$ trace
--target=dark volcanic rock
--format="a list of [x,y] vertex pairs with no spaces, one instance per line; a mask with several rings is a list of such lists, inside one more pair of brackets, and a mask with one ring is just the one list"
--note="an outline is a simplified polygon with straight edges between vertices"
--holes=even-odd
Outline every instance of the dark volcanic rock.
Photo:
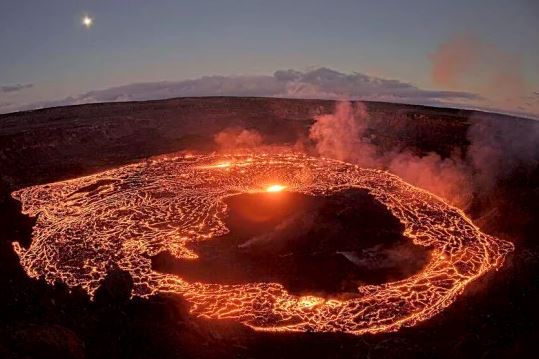
[[84,353],[85,351],[84,344],[72,330],[59,325],[40,325],[30,324],[22,326],[13,329],[12,338],[12,344],[19,353],[30,358],[54,358],[79,359],[85,357]]
[[103,282],[96,292],[95,295],[95,301],[98,303],[121,303],[125,302],[131,298],[131,294],[133,287],[133,281],[129,273],[118,269],[114,269],[108,273]]

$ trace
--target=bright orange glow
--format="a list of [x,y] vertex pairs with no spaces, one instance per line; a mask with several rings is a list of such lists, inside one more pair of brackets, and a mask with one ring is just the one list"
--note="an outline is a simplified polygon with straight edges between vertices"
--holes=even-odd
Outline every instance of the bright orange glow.
[[229,162],[222,162],[224,163],[219,163],[213,166],[216,168],[227,168],[231,166],[231,163]]
[[[130,272],[133,279],[133,296],[146,297],[160,293],[171,293],[182,296],[189,304],[193,315],[214,319],[233,319],[258,330],[273,331],[337,331],[357,334],[393,331],[429,319],[454,302],[468,284],[489,271],[500,267],[508,253],[514,249],[512,244],[481,232],[462,211],[448,204],[440,198],[410,184],[387,172],[363,168],[335,160],[309,157],[300,153],[268,153],[219,155],[194,155],[190,160],[182,156],[163,156],[88,176],[65,181],[25,188],[12,193],[13,197],[22,202],[23,213],[37,218],[30,247],[26,249],[15,242],[14,248],[26,273],[33,278],[43,278],[50,284],[61,281],[72,287],[80,286],[92,297],[112,266]],[[416,244],[433,249],[430,261],[421,271],[405,279],[377,285],[360,286],[356,296],[326,298],[291,294],[279,283],[251,283],[228,285],[211,283],[189,282],[177,275],[158,272],[152,269],[150,258],[166,250],[177,258],[197,260],[197,254],[190,249],[192,243],[211,240],[228,232],[224,222],[227,210],[224,199],[234,195],[257,192],[267,183],[285,183],[289,191],[318,196],[327,196],[348,188],[364,188],[404,225],[404,235]],[[267,188],[282,189],[283,185],[273,185]]]
[[287,188],[286,187],[286,186],[275,184],[277,185],[271,185],[266,188],[266,192],[280,192]]
[[[230,162],[216,162],[218,163],[209,164],[205,164],[199,167],[202,169],[228,169],[234,165]],[[193,154],[193,156],[187,157],[191,159],[196,157]]]

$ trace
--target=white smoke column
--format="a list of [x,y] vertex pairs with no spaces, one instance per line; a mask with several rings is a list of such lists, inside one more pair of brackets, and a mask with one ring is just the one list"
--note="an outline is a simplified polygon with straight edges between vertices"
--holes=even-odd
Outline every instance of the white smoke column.
[[364,103],[357,103],[354,108],[350,102],[338,102],[334,114],[322,115],[315,117],[315,122],[310,129],[309,136],[311,140],[315,141],[318,154],[322,156],[355,163],[364,167],[379,167],[376,154],[376,147],[363,139],[366,128],[366,120],[368,116]]

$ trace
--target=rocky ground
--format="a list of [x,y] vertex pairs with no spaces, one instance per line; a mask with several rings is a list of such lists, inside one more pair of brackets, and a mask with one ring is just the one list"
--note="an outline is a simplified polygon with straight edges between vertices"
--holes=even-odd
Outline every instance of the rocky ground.
[[[10,192],[23,186],[69,178],[124,164],[153,155],[182,150],[215,150],[214,135],[223,129],[237,127],[258,130],[268,144],[293,144],[306,137],[315,115],[331,113],[335,106],[333,101],[248,98],[185,98],[159,101],[84,105],[0,115],[0,357],[13,358],[102,358],[106,357],[151,358],[195,357],[200,358],[236,357],[452,357],[534,357],[534,344],[539,335],[539,240],[539,159],[520,164],[496,179],[492,189],[475,199],[468,213],[481,222],[483,231],[514,241],[516,248],[504,267],[496,273],[490,273],[475,283],[450,307],[432,319],[411,328],[404,328],[395,333],[360,336],[312,333],[280,334],[260,333],[233,322],[208,321],[191,317],[182,299],[169,295],[158,295],[147,300],[129,299],[131,283],[129,275],[119,271],[111,272],[93,302],[79,289],[69,291],[61,282],[51,287],[42,281],[29,279],[20,266],[11,245],[14,240],[29,245],[33,219],[20,215],[20,205],[9,197]],[[381,150],[408,148],[420,153],[434,152],[446,157],[457,148],[466,151],[469,141],[466,134],[470,125],[479,120],[506,123],[512,121],[533,131],[538,124],[534,121],[476,112],[368,102],[370,134]],[[327,203],[314,211],[320,223],[337,220],[320,209],[336,204]],[[155,263],[165,270],[177,270],[177,264],[162,258]],[[312,248],[298,245],[295,252],[312,252]],[[299,291],[310,283],[292,282]],[[347,267],[340,257],[331,265]],[[311,273],[316,273],[316,266],[311,266]],[[211,247],[206,254],[211,257]]]

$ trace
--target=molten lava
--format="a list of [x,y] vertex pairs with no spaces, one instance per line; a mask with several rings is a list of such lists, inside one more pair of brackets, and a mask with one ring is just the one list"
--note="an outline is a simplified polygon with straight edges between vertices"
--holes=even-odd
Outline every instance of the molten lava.
[[266,188],[266,192],[280,192],[287,188],[285,187],[287,186],[279,185],[271,185]]
[[[133,295],[145,297],[161,292],[176,293],[191,303],[191,312],[195,315],[216,319],[223,318],[234,319],[259,330],[278,331],[339,331],[357,334],[390,331],[428,319],[450,305],[469,283],[488,271],[500,267],[507,253],[514,249],[512,244],[482,233],[460,210],[449,205],[438,197],[404,182],[399,178],[384,171],[365,169],[346,163],[291,153],[278,154],[214,155],[158,158],[71,180],[30,187],[14,192],[13,197],[21,201],[24,213],[37,218],[30,247],[26,249],[14,242],[14,247],[27,274],[33,278],[43,277],[49,284],[59,280],[71,287],[80,286],[93,296],[110,268],[118,267],[129,272],[134,280]],[[150,257],[166,251],[180,259],[197,260],[197,254],[188,248],[189,243],[209,240],[228,232],[223,220],[227,210],[224,199],[242,193],[282,191],[289,191],[318,196],[327,196],[348,188],[363,188],[389,209],[405,226],[404,235],[416,244],[432,249],[431,261],[421,271],[403,280],[359,287],[356,297],[343,299],[291,295],[278,283],[252,283],[235,285],[189,282],[176,275],[152,271]]]

